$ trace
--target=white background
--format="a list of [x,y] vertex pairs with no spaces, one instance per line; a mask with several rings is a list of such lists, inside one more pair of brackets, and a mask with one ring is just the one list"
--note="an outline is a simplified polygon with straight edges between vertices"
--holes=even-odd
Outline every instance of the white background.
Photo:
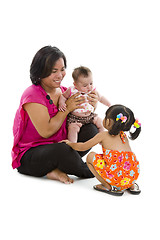
[[[147,238],[158,239],[159,216],[160,212],[159,203],[159,178],[160,170],[159,143],[159,123],[160,119],[159,106],[160,52],[160,6],[159,1],[102,0],[81,0],[33,1],[7,0],[0,5],[0,29],[1,33],[0,42],[1,92],[0,96],[1,112],[0,126],[1,166],[0,176],[1,182],[0,212],[1,224],[1,239],[61,239],[131,239],[143,239]],[[99,182],[95,179],[84,180],[74,177],[75,182],[71,185],[65,185],[56,181],[52,181],[23,176],[12,170],[11,165],[11,151],[13,139],[12,132],[13,119],[22,93],[31,83],[29,76],[29,70],[32,59],[36,52],[45,45],[56,46],[65,53],[68,63],[67,74],[63,82],[64,87],[72,84],[71,74],[73,69],[81,64],[87,66],[93,71],[94,83],[100,93],[106,96],[113,104],[120,103],[130,107],[142,124],[142,132],[137,140],[131,142],[132,149],[136,154],[141,164],[141,172],[138,182],[142,191],[141,195],[133,196],[126,193],[118,198],[92,190],[92,186]],[[99,103],[97,112],[102,119],[107,108]],[[100,146],[96,146],[93,150],[100,153]]]

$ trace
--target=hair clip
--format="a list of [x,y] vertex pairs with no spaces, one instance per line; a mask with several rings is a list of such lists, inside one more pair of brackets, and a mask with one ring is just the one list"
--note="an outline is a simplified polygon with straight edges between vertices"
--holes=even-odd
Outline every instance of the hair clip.
[[140,128],[141,127],[141,123],[138,122],[138,119],[136,119],[136,120],[133,125],[134,125],[134,128]]
[[127,117],[125,115],[124,117],[122,113],[119,113],[116,118],[116,121],[120,121],[118,120],[121,119],[123,124],[124,123],[127,121]]

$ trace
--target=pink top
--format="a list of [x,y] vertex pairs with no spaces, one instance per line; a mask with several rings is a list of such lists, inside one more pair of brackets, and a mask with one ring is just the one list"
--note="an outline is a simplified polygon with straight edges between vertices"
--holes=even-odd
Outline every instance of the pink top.
[[[51,118],[57,114],[58,110],[57,106],[55,106],[53,102],[49,99],[49,96],[41,86],[32,85],[26,89],[23,94],[20,101],[20,105],[17,111],[15,116],[13,128],[14,142],[12,150],[12,165],[13,169],[18,168],[21,164],[20,162],[21,158],[26,151],[32,147],[36,147],[36,146],[55,143],[67,138],[66,120],[66,118],[61,127],[55,134],[48,138],[47,139],[40,136],[39,134],[32,123],[27,113],[23,108],[23,105],[26,103],[32,102],[41,104],[47,107],[50,117]],[[61,89],[62,93],[67,90],[65,89],[67,88],[61,86]]]

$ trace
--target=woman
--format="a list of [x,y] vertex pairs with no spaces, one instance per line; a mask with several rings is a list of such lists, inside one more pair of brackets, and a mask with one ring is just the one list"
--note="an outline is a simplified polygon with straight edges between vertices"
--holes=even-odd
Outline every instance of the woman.
[[[78,93],[69,98],[66,102],[67,110],[63,112],[58,111],[58,102],[59,98],[66,88],[61,86],[61,83],[66,73],[66,59],[63,53],[56,47],[46,46],[38,51],[32,61],[30,69],[30,77],[33,84],[25,90],[21,98],[20,105],[16,113],[13,129],[14,139],[14,143],[12,151],[12,167],[17,168],[19,173],[38,177],[47,176],[49,179],[58,180],[64,183],[71,183],[74,181],[66,174],[74,175],[85,178],[94,177],[86,165],[81,158],[88,152],[78,152],[72,149],[64,143],[58,143],[67,138],[66,118],[69,113],[78,108],[81,108],[80,104],[86,101],[83,97],[77,97]],[[89,124],[84,126],[79,133],[78,141],[85,141],[93,137],[98,131],[95,125]],[[94,92],[90,96],[89,102],[94,106],[97,104],[97,98]]]

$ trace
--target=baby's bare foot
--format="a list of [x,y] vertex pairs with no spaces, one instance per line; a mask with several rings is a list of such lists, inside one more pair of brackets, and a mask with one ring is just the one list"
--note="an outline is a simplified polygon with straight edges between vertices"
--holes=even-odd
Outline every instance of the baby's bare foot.
[[69,178],[67,174],[63,172],[58,169],[56,169],[51,172],[47,174],[47,178],[53,180],[57,180],[66,184],[68,184],[73,183],[73,179]]

